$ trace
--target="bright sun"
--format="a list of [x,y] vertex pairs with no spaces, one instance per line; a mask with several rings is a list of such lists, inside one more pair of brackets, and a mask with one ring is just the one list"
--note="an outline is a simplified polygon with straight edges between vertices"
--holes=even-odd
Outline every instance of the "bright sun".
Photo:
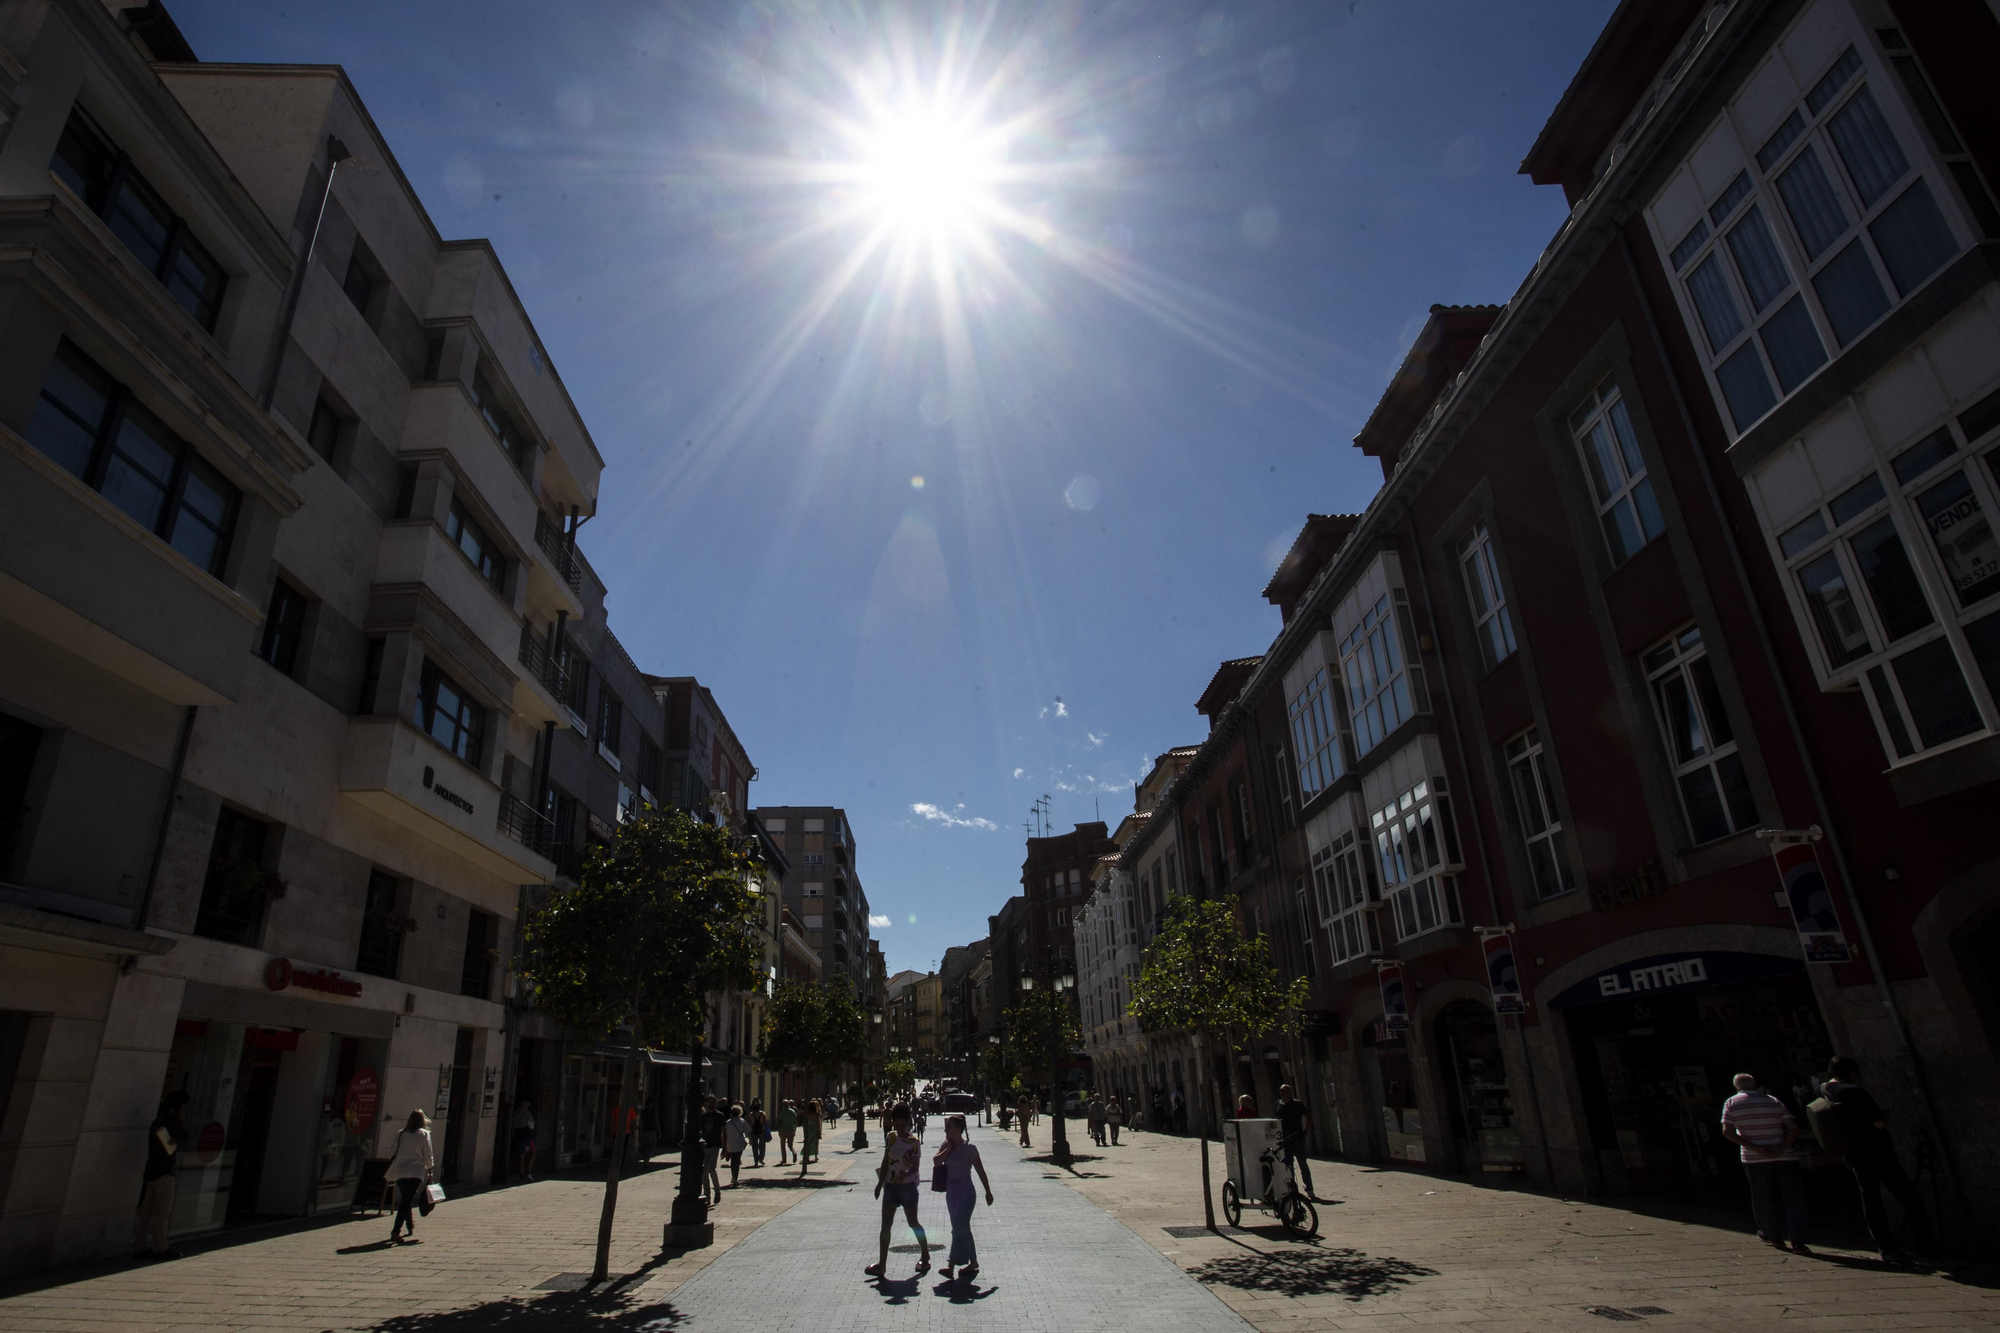
[[880,118],[859,144],[856,179],[869,211],[910,237],[927,236],[933,239],[970,232],[995,212],[1001,153],[996,136],[969,122],[935,110],[910,108]]

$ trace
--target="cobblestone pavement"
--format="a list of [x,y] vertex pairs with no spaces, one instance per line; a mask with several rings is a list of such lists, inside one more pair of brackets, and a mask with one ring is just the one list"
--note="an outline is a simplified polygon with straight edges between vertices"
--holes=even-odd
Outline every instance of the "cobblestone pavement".
[[450,1200],[418,1225],[419,1245],[387,1246],[388,1217],[360,1216],[278,1227],[256,1238],[228,1235],[181,1246],[188,1257],[165,1263],[115,1262],[63,1270],[0,1285],[0,1333],[132,1333],[153,1329],[349,1330],[419,1333],[496,1330],[644,1328],[669,1313],[662,1297],[774,1217],[821,1192],[852,1193],[835,1182],[860,1160],[834,1148],[799,1183],[797,1168],[744,1169],[741,1188],[728,1190],[711,1216],[716,1225],[715,1245],[701,1250],[661,1252],[662,1230],[679,1175],[671,1157],[622,1184],[609,1269],[629,1279],[609,1292],[572,1291],[593,1265],[603,1178],[545,1179]]
[[[845,1187],[826,1190],[774,1220],[672,1293],[671,1305],[688,1330],[794,1331],[1007,1329],[1036,1333],[1142,1330],[1146,1333],[1221,1333],[1246,1326],[1216,1297],[1092,1202],[1056,1183],[1061,1173],[1018,1152],[997,1129],[973,1129],[972,1140],[980,1146],[994,1188],[995,1206],[979,1205],[973,1220],[981,1270],[973,1283],[944,1281],[936,1271],[915,1279],[916,1248],[900,1211],[894,1229],[888,1274],[880,1281],[865,1278],[861,1268],[875,1259],[880,1214],[868,1165],[851,1170]],[[925,1184],[920,1190],[920,1219],[933,1243],[933,1263],[940,1268],[949,1252],[949,1225],[943,1197]],[[926,1158],[940,1138],[935,1123],[926,1141]]]
[[[1070,1140],[1079,1157],[1063,1179],[1187,1271],[1260,1330],[1459,1328],[1489,1333],[1544,1333],[1558,1329],[1598,1329],[1623,1322],[1740,1332],[1786,1320],[1809,1320],[1813,1330],[2000,1329],[2000,1277],[1973,1270],[1943,1274],[1885,1270],[1868,1251],[1817,1246],[1818,1257],[1791,1256],[1762,1244],[1731,1215],[1557,1198],[1426,1174],[1317,1161],[1311,1166],[1323,1203],[1317,1242],[1290,1241],[1269,1215],[1245,1212],[1243,1232],[1221,1237],[1203,1231],[1196,1141],[1130,1133],[1119,1148],[1089,1146],[1079,1126]],[[1220,1223],[1221,1152],[1210,1145]],[[1199,1233],[1182,1239],[1164,1229],[1189,1225]],[[1045,1126],[1030,1153],[1047,1153]],[[1836,1232],[1843,1219],[1827,1218],[1821,1232]]]

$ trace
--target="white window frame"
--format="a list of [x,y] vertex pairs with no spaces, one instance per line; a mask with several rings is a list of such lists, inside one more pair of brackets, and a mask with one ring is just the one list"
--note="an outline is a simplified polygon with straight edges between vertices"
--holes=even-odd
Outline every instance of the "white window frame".
[[1366,755],[1412,716],[1430,709],[1421,665],[1410,659],[1406,649],[1415,643],[1406,592],[1398,585],[1382,593],[1341,641],[1339,650],[1349,718],[1357,755]]
[[1369,814],[1384,895],[1393,912],[1400,941],[1463,923],[1463,912],[1454,872],[1464,867],[1443,777],[1433,776],[1420,781]]
[[1488,524],[1476,523],[1459,544],[1459,558],[1477,638],[1486,668],[1490,671],[1518,649],[1499,569],[1495,546]]
[[1664,520],[1621,386],[1613,375],[1604,378],[1569,417],[1569,431],[1580,456],[1597,513],[1599,528],[1613,566],[1622,566],[1665,532]]
[[[1648,208],[1648,221],[1693,344],[1701,356],[1714,400],[1732,437],[1741,435],[1901,305],[1977,241],[1960,189],[1983,188],[1968,160],[1955,174],[1937,156],[1939,145],[1921,129],[1908,101],[1915,62],[1902,47],[1896,57],[1884,57],[1880,36],[1844,5],[1823,0],[1808,13],[1840,12],[1845,36],[1815,71],[1796,79],[1802,93],[1754,142],[1737,102],[1725,108],[1718,123],[1736,150],[1744,173],[1703,192],[1701,213],[1671,236],[1663,233],[1654,208]],[[1912,190],[1925,189],[1950,235],[1953,251],[1902,290],[1885,261],[1873,227]],[[1904,170],[1865,204],[1855,175],[1827,127],[1862,96],[1864,88],[1906,163]],[[1809,257],[1778,181],[1809,154],[1814,155],[1848,225]],[[1818,285],[1855,247],[1886,302],[1866,323],[1851,327],[1843,342]],[[1724,239],[1755,210],[1760,211],[1779,254],[1785,280],[1760,308],[1751,297],[1744,266]],[[1798,300],[1820,343],[1820,358],[1811,368],[1795,363],[1796,379],[1787,387],[1772,354],[1770,331]],[[1739,326],[1719,347],[1713,345],[1688,281],[1713,256]],[[1724,368],[1744,353],[1755,361],[1770,401],[1741,421],[1723,386]],[[1822,85],[1842,67],[1851,50],[1856,58],[1853,71],[1820,101]],[[1900,79],[1888,66],[1890,58],[1909,62]],[[1937,109],[1939,129],[1952,132]]]
[[1341,711],[1340,688],[1334,669],[1323,667],[1315,673],[1288,706],[1294,751],[1298,758],[1296,770],[1301,802],[1309,802],[1348,771],[1339,721]]
[[[1759,823],[1754,797],[1734,734],[1734,724],[1722,702],[1700,628],[1690,625],[1647,650],[1641,657],[1648,693],[1683,816],[1682,826],[1692,847],[1718,842],[1756,828]],[[1704,776],[1723,819],[1723,831],[1706,835],[1696,827],[1694,810],[1689,801],[1690,786],[1700,784]],[[1683,716],[1699,731],[1699,741],[1685,756],[1667,701],[1676,688],[1692,712]],[[1741,779],[1740,798],[1748,808],[1732,808],[1731,774]],[[1728,733],[1728,740],[1715,741],[1718,730]]]
[[1304,929],[1299,932],[1302,938],[1304,966],[1303,975],[1310,980],[1317,980],[1319,970],[1316,954],[1318,933],[1310,928],[1313,917],[1310,908],[1305,879],[1297,879],[1294,888],[1295,907],[1298,921]]
[[1575,891],[1576,886],[1552,779],[1553,759],[1542,742],[1537,728],[1530,728],[1505,743],[1503,753],[1509,775],[1517,821],[1529,867],[1532,888],[1538,901],[1547,901]]
[[1381,943],[1378,918],[1381,896],[1366,849],[1366,836],[1350,828],[1311,855],[1311,874],[1320,923],[1328,938],[1332,961],[1335,967],[1355,959],[1380,955]]
[[[2000,515],[2000,451],[1993,425],[1979,430],[1980,419],[1999,420],[1994,394],[1899,449],[1886,466],[1873,469],[1773,535],[1774,554],[1786,572],[1800,629],[1824,681],[1835,684],[1859,681],[1891,766],[2000,730],[2000,622],[2000,579],[1991,574],[1996,517]],[[1854,542],[1886,522],[1891,522],[1914,583],[1887,609],[1864,576]],[[1938,641],[1946,641],[1958,674],[1959,698],[1913,698],[1920,661],[1935,667]],[[1892,641],[1891,611],[1908,613],[1914,601],[1925,613],[1925,624],[1904,626]],[[1929,502],[1944,488],[1962,479],[1965,490],[1948,509]],[[1931,686],[1950,695],[1952,682],[1938,676]]]

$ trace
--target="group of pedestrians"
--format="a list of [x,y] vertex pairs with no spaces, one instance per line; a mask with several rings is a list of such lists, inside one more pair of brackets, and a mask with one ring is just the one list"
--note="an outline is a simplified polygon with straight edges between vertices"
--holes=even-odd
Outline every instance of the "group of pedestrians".
[[[1865,1225],[1884,1264],[1908,1263],[1912,1253],[1928,1256],[1938,1253],[1930,1219],[1887,1131],[1889,1114],[1859,1082],[1859,1064],[1850,1058],[1836,1057],[1830,1063],[1818,1097],[1804,1109],[1821,1151],[1845,1164],[1858,1190]],[[1757,1236],[1765,1243],[1803,1255],[1813,1254],[1809,1244],[1810,1219],[1802,1167],[1796,1144],[1803,1130],[1791,1107],[1746,1072],[1734,1077],[1735,1093],[1723,1104],[1721,1134],[1736,1145],[1749,1186]],[[1910,1245],[1902,1245],[1881,1198],[1885,1189],[1899,1201]]]
[[1117,1146],[1120,1130],[1125,1121],[1125,1109],[1117,1094],[1113,1093],[1107,1098],[1093,1093],[1085,1107],[1087,1124],[1092,1142],[1098,1146]]

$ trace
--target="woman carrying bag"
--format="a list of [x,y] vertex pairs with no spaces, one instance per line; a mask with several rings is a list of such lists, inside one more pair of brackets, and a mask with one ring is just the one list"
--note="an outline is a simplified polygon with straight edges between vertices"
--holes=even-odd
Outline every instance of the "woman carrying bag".
[[967,1138],[967,1123],[963,1114],[950,1114],[945,1119],[946,1140],[933,1159],[932,1190],[945,1193],[952,1230],[949,1259],[941,1271],[943,1278],[973,1281],[979,1270],[971,1223],[977,1197],[971,1177],[976,1172],[984,1189],[987,1206],[993,1206],[993,1193],[978,1150]]
[[404,1231],[414,1241],[414,1221],[411,1212],[423,1193],[423,1211],[427,1214],[431,1205],[427,1184],[435,1166],[432,1140],[424,1113],[413,1109],[404,1128],[397,1136],[386,1178],[394,1182],[397,1190],[396,1208],[391,1237],[392,1243],[401,1243]]

